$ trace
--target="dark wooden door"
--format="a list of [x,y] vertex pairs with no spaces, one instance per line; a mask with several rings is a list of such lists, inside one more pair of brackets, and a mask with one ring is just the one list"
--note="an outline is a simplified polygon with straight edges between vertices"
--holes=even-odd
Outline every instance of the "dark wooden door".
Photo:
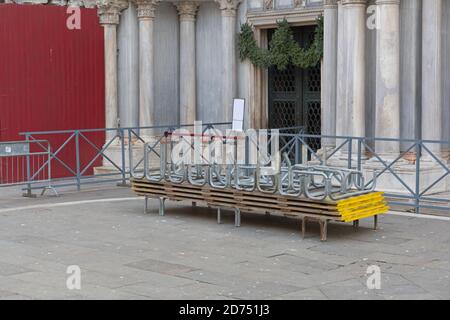
[[[321,131],[321,69],[319,65],[307,69],[303,69],[290,65],[284,70],[279,70],[275,67],[269,68],[269,128],[303,127],[306,133],[311,134],[320,135]],[[313,41],[315,26],[302,27],[293,28],[294,38],[301,46],[307,46]],[[316,139],[310,141],[311,146],[316,150],[320,148],[320,140]],[[269,30],[268,36],[270,41],[273,34],[274,30]]]

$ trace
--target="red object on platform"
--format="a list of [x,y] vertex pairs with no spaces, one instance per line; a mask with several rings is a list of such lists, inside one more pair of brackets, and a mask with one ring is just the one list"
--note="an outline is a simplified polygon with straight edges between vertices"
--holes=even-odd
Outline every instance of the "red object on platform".
[[[95,9],[80,8],[80,29],[70,30],[67,26],[67,19],[73,14],[67,12],[67,8],[61,6],[0,4],[0,141],[21,140],[20,132],[99,128],[104,128],[104,43],[103,30],[99,23]],[[58,157],[74,169],[75,159],[75,145],[73,140]],[[88,143],[82,142],[80,146],[81,163],[85,165],[92,159],[96,152]],[[50,141],[54,152],[69,135],[36,136]],[[66,168],[54,162],[53,177],[73,176]],[[99,148],[104,144],[104,133],[86,134],[90,140]],[[92,167],[102,165],[100,156]]]

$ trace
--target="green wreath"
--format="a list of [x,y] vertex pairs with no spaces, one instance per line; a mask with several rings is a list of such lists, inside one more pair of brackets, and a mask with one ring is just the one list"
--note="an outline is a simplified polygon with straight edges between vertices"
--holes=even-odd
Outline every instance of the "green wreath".
[[269,50],[265,49],[259,48],[253,35],[252,27],[248,23],[242,24],[238,42],[239,54],[242,61],[249,59],[254,66],[262,68],[267,68],[275,66],[280,70],[285,70],[290,63],[301,68],[307,68],[315,66],[320,62],[323,56],[323,15],[317,19],[317,26],[315,30],[313,43],[307,48],[302,48],[295,40],[291,29],[286,19],[277,22],[278,27],[274,33],[272,39],[269,44]]

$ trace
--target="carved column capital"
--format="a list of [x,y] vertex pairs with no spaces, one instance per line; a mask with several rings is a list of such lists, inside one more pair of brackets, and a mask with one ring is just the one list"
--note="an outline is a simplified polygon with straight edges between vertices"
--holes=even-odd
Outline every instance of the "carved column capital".
[[119,23],[119,19],[121,11],[127,8],[129,4],[128,1],[122,0],[97,0],[96,4],[98,8],[97,12],[100,19],[100,24],[105,25],[111,25],[109,24],[118,25]]
[[219,7],[221,10],[223,16],[236,16],[237,9],[243,0],[215,0],[219,5]]
[[326,9],[328,8],[332,9],[336,7],[337,7],[338,1],[339,0],[325,0],[324,3],[324,8]]
[[358,6],[365,5],[367,4],[367,0],[342,0],[342,4],[345,6]]
[[195,21],[196,14],[199,6],[200,5],[196,2],[187,1],[183,1],[175,4],[177,8],[180,17],[180,21],[187,20],[191,21]]
[[376,0],[376,5],[400,5],[400,0]]
[[145,20],[154,19],[155,15],[155,12],[157,5],[160,1],[161,0],[133,0],[136,5],[137,9],[137,16],[139,20]]
[[96,6],[96,0],[82,0],[83,4],[85,8],[95,8]]
[[[67,2],[67,6],[70,7],[80,7],[84,6],[84,1],[80,0],[68,0]],[[64,4],[63,1],[55,1],[56,4]]]

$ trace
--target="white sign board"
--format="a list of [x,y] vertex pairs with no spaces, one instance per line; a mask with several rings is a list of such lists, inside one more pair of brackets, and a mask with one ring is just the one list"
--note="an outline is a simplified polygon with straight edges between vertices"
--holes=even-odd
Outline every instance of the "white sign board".
[[244,127],[244,122],[245,104],[245,100],[243,99],[234,99],[233,102],[233,111],[232,130],[235,131],[243,131]]

